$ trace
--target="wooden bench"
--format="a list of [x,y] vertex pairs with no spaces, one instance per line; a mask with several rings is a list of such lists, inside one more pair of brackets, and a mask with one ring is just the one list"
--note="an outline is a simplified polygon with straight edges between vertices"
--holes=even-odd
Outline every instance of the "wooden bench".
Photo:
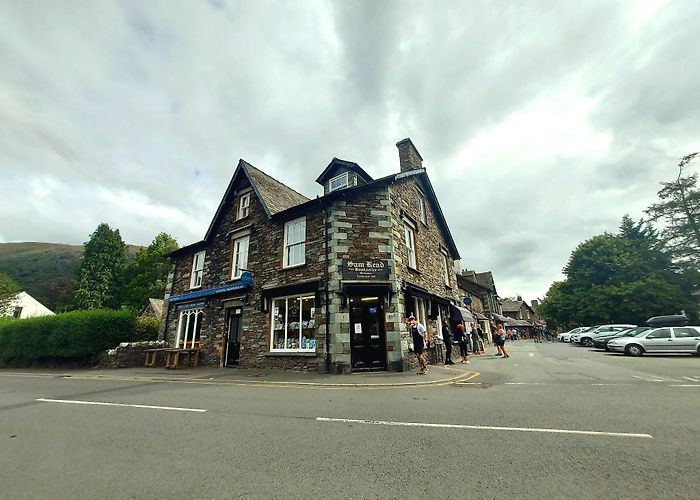
[[166,348],[154,348],[150,349],[144,350],[145,354],[145,365],[143,366],[150,367],[155,367],[156,365],[157,357],[158,353],[166,351]]
[[199,364],[199,355],[200,349],[196,347],[194,348],[170,348],[164,349],[165,353],[165,368],[174,369],[178,367],[181,355],[187,355],[187,366],[192,366],[197,367]]

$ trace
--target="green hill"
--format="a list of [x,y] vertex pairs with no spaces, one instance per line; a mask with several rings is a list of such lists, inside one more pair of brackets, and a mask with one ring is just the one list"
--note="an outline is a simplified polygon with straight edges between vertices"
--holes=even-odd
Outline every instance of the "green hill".
[[[27,243],[0,243],[0,271],[4,272],[17,282],[20,287],[51,310],[59,310],[67,305],[74,287],[84,250],[82,245],[26,242]],[[127,252],[129,256],[134,256],[140,247],[128,245]]]

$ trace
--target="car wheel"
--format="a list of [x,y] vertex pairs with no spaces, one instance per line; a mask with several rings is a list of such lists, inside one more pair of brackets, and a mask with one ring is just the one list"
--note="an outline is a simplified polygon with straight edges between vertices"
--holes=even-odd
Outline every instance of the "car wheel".
[[642,347],[638,345],[634,344],[627,346],[625,350],[625,354],[632,356],[642,356],[642,355],[644,351]]
[[581,340],[581,344],[585,346],[586,347],[593,347],[593,343],[592,339],[588,338],[585,338]]

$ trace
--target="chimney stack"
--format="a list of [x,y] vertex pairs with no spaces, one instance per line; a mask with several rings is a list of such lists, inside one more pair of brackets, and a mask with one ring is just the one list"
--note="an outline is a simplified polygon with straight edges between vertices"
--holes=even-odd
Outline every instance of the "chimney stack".
[[400,170],[402,173],[418,169],[422,169],[422,158],[415,146],[409,138],[407,138],[395,144],[399,150],[400,166]]
[[535,308],[539,305],[539,301],[533,299],[531,302],[532,307]]

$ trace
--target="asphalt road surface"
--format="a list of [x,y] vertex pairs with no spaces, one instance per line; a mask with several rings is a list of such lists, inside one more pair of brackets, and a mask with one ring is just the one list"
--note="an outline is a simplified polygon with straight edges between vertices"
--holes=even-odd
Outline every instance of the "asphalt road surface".
[[245,386],[68,379],[25,370],[0,372],[0,498],[8,498],[359,498],[698,498],[697,478],[700,467],[700,358],[688,356],[648,356],[633,358],[596,352],[567,344],[520,342],[507,344],[512,356],[506,360],[485,354],[469,366],[482,374],[466,383],[441,386],[358,388]]

